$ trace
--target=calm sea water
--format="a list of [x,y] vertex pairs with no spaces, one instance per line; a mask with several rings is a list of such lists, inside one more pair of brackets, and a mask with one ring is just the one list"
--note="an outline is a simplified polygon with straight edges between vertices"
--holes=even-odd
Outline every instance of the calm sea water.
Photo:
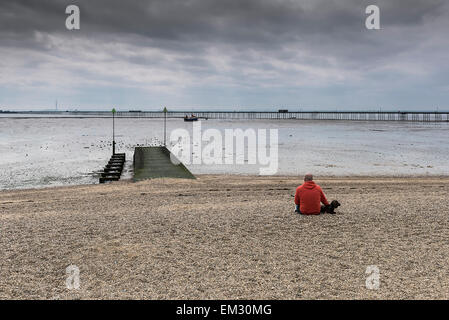
[[[279,165],[277,175],[301,175],[309,171],[319,176],[342,175],[377,175],[381,176],[398,175],[449,175],[449,123],[352,122],[348,121],[304,121],[296,120],[274,121],[259,120],[253,121],[238,121],[209,120],[201,122],[202,129],[218,129],[221,133],[226,129],[278,129],[279,139]],[[14,118],[0,117],[0,189],[29,188],[60,185],[89,184],[98,182],[97,174],[110,158],[112,129],[111,119]],[[153,145],[163,140],[163,123],[161,119],[126,119],[118,118],[116,122],[116,139],[118,152],[126,152],[130,171],[134,147],[138,145]],[[258,174],[260,166],[247,164],[239,165],[190,165],[186,165],[193,173]],[[168,119],[167,124],[168,136],[173,130],[181,128],[192,131],[192,123],[187,123],[177,119]],[[130,177],[132,172],[126,171],[124,177]]]

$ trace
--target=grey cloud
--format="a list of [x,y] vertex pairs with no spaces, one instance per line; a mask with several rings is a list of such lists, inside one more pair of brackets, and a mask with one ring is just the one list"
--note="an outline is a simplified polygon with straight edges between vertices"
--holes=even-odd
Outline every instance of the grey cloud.
[[[364,18],[364,9],[371,1],[350,0],[340,1],[309,0],[305,1],[255,0],[229,0],[223,1],[199,0],[123,1],[113,0],[73,1],[43,0],[38,1],[21,0],[0,2],[0,26],[2,42],[18,45],[36,45],[33,41],[35,31],[59,33],[69,38],[74,36],[64,28],[65,15],[64,10],[66,5],[74,3],[80,5],[82,26],[77,35],[99,40],[114,37],[116,41],[132,42],[135,35],[158,42],[154,45],[176,50],[183,49],[193,50],[216,43],[274,51],[293,42],[302,42],[306,45],[322,44],[328,50],[332,45],[337,49],[342,46],[374,45],[378,48],[379,41],[368,36],[363,26]],[[427,16],[439,16],[444,0],[383,0],[374,2],[381,6],[383,28],[421,24]],[[139,39],[143,46],[149,45],[145,40]],[[388,36],[382,38],[388,41]]]
[[305,1],[279,0],[172,0],[148,1],[130,0],[126,1],[112,0],[71,1],[45,0],[38,1],[27,0],[1,1],[0,6],[1,17],[0,26],[3,31],[25,32],[34,30],[60,32],[64,32],[64,8],[70,4],[77,4],[81,7],[83,24],[87,32],[114,32],[138,34],[150,37],[168,39],[191,38],[195,39],[214,38],[227,39],[236,38],[255,39],[288,34],[334,32],[347,28],[361,26],[363,10],[368,4],[378,4],[383,10],[383,19],[386,24],[414,24],[421,23],[424,17],[438,14],[445,0],[396,0],[368,1],[353,0],[339,1],[309,0]]
[[[123,71],[123,84],[128,80],[133,84],[142,79],[152,79],[155,73],[166,71],[166,76],[153,81],[169,85],[177,72],[190,80],[212,79],[218,87],[222,83],[254,87],[298,81],[298,88],[303,84],[300,80],[326,84],[326,78],[329,83],[355,85],[359,82],[383,85],[377,74],[389,69],[392,74],[384,78],[394,79],[413,69],[420,71],[444,70],[449,68],[445,52],[448,47],[446,31],[449,26],[449,4],[443,0],[205,0],[144,1],[138,0],[80,0],[0,1],[0,48],[12,52],[30,52],[27,61],[22,61],[21,71],[34,66],[48,66],[41,71],[46,73],[53,64],[62,69],[64,62],[72,74],[81,79],[87,75],[90,82],[97,78],[102,82],[112,75],[107,65],[114,61],[135,72],[149,73],[135,78]],[[368,31],[364,28],[365,6],[376,3],[381,9],[382,31]],[[73,32],[65,29],[65,6],[76,3],[81,8],[81,30]],[[95,71],[82,69],[95,63]],[[14,75],[14,70],[9,69],[10,74]]]

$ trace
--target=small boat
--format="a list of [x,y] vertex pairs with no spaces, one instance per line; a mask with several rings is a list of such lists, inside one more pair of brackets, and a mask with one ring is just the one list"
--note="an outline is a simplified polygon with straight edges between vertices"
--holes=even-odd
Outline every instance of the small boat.
[[192,114],[190,117],[186,116],[184,117],[184,121],[197,121],[198,119],[198,117],[197,117]]

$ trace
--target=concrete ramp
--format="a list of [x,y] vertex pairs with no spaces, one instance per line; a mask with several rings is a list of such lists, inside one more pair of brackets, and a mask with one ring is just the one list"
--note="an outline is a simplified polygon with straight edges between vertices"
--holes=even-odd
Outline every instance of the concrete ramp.
[[178,160],[175,165],[170,159],[171,153],[166,147],[136,147],[134,155],[134,181],[138,181],[148,179],[168,177],[169,178],[176,178],[195,179],[194,175],[180,162]]

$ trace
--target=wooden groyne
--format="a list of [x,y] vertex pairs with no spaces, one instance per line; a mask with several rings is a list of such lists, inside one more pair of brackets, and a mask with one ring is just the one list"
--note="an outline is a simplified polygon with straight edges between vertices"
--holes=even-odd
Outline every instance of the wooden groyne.
[[99,183],[103,183],[111,181],[117,181],[120,179],[126,159],[126,154],[124,153],[115,153],[117,154],[113,154],[108,163],[105,167],[104,170],[99,179]]

